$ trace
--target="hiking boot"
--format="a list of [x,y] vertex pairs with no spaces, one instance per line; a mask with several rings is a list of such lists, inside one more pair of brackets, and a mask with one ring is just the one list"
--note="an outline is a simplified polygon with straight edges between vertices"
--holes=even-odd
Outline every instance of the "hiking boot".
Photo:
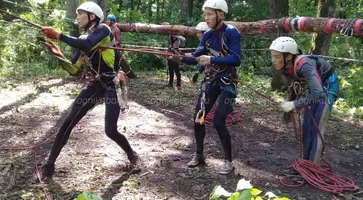
[[195,154],[194,154],[192,158],[187,164],[188,167],[193,168],[198,166],[201,165],[205,164],[205,157],[203,155]]
[[[55,167],[54,163],[47,162],[40,167],[39,176],[41,177],[36,176],[38,175],[36,174],[35,173],[32,179],[33,184],[34,183],[38,183],[42,181],[49,180],[47,179],[52,179],[53,173],[54,175]],[[40,181],[39,179],[40,178]]]
[[284,168],[282,172],[283,172],[284,175],[300,175],[295,169],[291,168]]
[[129,162],[134,165],[137,165],[139,160],[139,157],[135,151],[131,151],[133,152],[129,155],[128,156]]
[[224,175],[230,174],[233,170],[234,168],[233,163],[227,160],[224,160],[224,162],[219,170],[219,174]]

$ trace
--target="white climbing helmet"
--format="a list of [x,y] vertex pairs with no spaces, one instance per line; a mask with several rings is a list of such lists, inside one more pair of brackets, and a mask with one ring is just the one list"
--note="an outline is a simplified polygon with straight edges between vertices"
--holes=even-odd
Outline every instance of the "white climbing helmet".
[[101,23],[104,19],[104,15],[102,9],[101,10],[100,6],[93,2],[87,1],[89,2],[82,3],[76,10],[77,14],[79,10],[81,10],[91,13],[95,15],[99,18],[100,18]]
[[293,55],[299,54],[298,47],[297,43],[296,42],[293,38],[289,37],[288,37],[282,36],[284,37],[279,37],[273,41],[269,48],[270,50],[274,50],[278,52],[284,53],[288,53],[295,54]]
[[228,12],[228,6],[225,0],[207,0],[204,4],[202,8],[204,12],[205,10],[205,8],[210,8],[218,10],[222,10],[223,12],[227,14]]
[[202,22],[198,23],[198,24],[195,29],[199,31],[206,31],[210,30],[210,29],[207,24],[206,22]]

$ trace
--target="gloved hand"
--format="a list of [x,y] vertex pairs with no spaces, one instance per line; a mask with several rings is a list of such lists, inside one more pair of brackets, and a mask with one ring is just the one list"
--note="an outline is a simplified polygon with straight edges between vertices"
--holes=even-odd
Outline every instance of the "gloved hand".
[[44,44],[51,53],[55,55],[63,58],[65,56],[62,53],[60,48],[52,42],[48,41],[46,42],[44,42]]
[[196,83],[198,79],[199,75],[199,72],[197,72],[193,75],[192,82],[195,83]]
[[211,56],[203,55],[201,56],[200,56],[196,58],[197,62],[201,65],[210,65],[211,63]]
[[126,83],[126,75],[123,71],[119,71],[117,74],[118,77],[120,81],[120,84],[123,85]]
[[42,30],[45,35],[49,38],[52,39],[56,39],[58,40],[60,36],[60,34],[51,27],[43,27]]
[[288,112],[294,109],[295,107],[294,103],[292,102],[294,101],[287,101],[289,102],[284,101],[283,100],[280,104],[281,109],[285,112]]

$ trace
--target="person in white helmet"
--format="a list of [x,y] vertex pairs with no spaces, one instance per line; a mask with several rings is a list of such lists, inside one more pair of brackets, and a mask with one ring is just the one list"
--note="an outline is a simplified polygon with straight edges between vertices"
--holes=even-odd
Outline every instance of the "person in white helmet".
[[196,143],[196,153],[188,164],[188,167],[196,167],[205,163],[205,157],[203,153],[204,140],[206,133],[205,129],[204,118],[208,113],[218,99],[218,104],[214,113],[213,124],[219,136],[224,152],[224,161],[218,172],[224,175],[229,174],[233,171],[232,154],[232,144],[230,134],[226,126],[226,119],[228,115],[232,110],[236,95],[236,85],[234,80],[238,78],[237,76],[236,67],[240,65],[241,61],[241,49],[240,34],[238,30],[235,26],[229,25],[224,23],[225,16],[228,12],[228,6],[225,0],[207,0],[203,6],[204,18],[207,25],[211,30],[204,33],[197,50],[193,53],[193,57],[181,57],[177,55],[171,56],[170,59],[184,62],[188,64],[199,64],[205,66],[205,76],[202,82],[206,87],[202,89],[197,101],[194,117],[195,121],[194,128]]
[[[334,68],[325,60],[319,57],[312,55],[308,56],[301,53],[295,40],[290,37],[279,37],[273,41],[269,48],[271,50],[272,62],[275,69],[280,70],[288,79],[291,85],[290,90],[290,97],[288,101],[283,101],[280,106],[284,112],[291,112],[293,109],[304,108],[303,135],[303,148],[301,157],[306,160],[310,160],[317,163],[321,160],[324,148],[324,136],[325,128],[329,115],[331,109],[338,96],[339,88],[338,75],[334,72]],[[306,83],[309,91],[306,96],[301,96],[300,91],[302,83]],[[291,168],[287,168],[283,170],[284,174],[297,174],[297,171]]]
[[72,130],[79,121],[85,116],[87,112],[100,103],[105,102],[105,131],[106,135],[120,146],[126,153],[130,163],[137,164],[138,157],[131,147],[126,137],[117,131],[117,123],[120,111],[114,80],[117,79],[118,64],[120,59],[120,52],[113,49],[104,49],[99,51],[97,47],[107,47],[114,38],[110,29],[106,24],[100,23],[104,18],[102,9],[95,2],[85,2],[76,9],[78,26],[84,30],[86,34],[79,38],[75,38],[56,31],[50,27],[43,27],[43,32],[48,38],[62,41],[78,50],[73,57],[72,63],[76,65],[84,60],[88,60],[88,67],[93,78],[80,93],[75,100],[73,104],[70,112],[64,121],[57,134],[49,156],[46,162],[42,165],[40,175],[41,181],[53,176],[55,168],[55,162],[68,139]]
[[[206,22],[202,22],[198,23],[195,29],[197,30],[197,36],[199,40],[202,40],[203,36],[203,35],[205,32],[210,30],[210,29],[207,24]],[[200,64],[199,70],[193,75],[192,82],[195,83],[197,82],[199,75],[199,74],[203,72],[205,68],[205,66],[201,65]]]

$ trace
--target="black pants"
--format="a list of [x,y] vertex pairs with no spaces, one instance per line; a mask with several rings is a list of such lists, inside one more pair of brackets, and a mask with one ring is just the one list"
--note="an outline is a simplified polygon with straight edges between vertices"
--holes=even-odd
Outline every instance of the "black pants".
[[[235,99],[234,97],[235,95],[230,92],[226,91],[221,88],[222,81],[218,80],[215,84],[211,83],[207,88],[206,92],[205,113],[205,117],[206,116],[215,103],[219,95],[219,102],[214,114],[214,119],[213,123],[221,141],[226,161],[232,161],[232,155],[231,138],[225,122],[229,113],[232,111]],[[205,134],[205,125],[200,125],[199,123],[195,123],[194,127],[197,149],[197,154],[201,155],[203,154],[203,150]],[[193,118],[194,120],[200,108],[200,104],[202,95],[202,92],[198,98],[196,107],[196,111]]]
[[168,60],[169,79],[169,85],[172,86],[173,84],[174,76],[174,72],[175,72],[177,79],[177,84],[175,85],[180,86],[181,86],[181,75],[179,65],[179,63],[172,61]]
[[70,112],[66,118],[58,132],[49,156],[48,161],[49,162],[54,164],[56,160],[67,141],[74,126],[85,116],[88,111],[101,102],[105,102],[106,109],[105,118],[105,132],[108,137],[114,141],[129,155],[131,155],[133,151],[126,137],[117,131],[117,122],[120,112],[120,108],[117,100],[116,91],[112,89],[105,89],[99,81],[93,81],[88,84],[81,92],[77,97],[73,104]]

